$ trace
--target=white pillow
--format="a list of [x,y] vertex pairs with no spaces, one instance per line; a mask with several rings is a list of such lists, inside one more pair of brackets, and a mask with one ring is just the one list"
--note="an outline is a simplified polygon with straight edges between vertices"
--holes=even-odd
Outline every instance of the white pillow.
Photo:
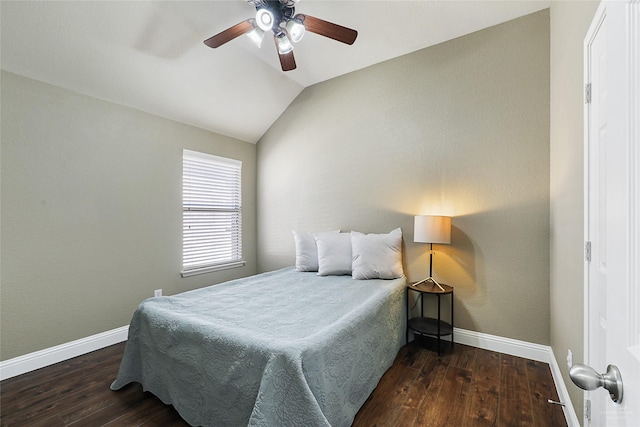
[[[318,255],[316,243],[314,236],[312,232],[300,232],[292,231],[294,237],[296,253],[296,257],[295,266],[297,271],[308,272],[318,272]],[[330,231],[330,233],[340,233],[339,229],[334,231]]]
[[315,233],[314,236],[316,241],[318,253],[318,275],[322,276],[333,275],[350,275],[352,266],[351,253],[351,233],[337,233],[325,232],[323,233]]
[[401,251],[402,233],[401,229],[399,227],[387,234],[365,234],[351,231],[352,253],[352,275],[354,279],[394,279],[404,276],[402,264],[402,255]]

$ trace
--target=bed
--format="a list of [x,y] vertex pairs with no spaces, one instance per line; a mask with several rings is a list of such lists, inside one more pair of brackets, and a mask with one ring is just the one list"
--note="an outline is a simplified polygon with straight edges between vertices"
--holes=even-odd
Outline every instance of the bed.
[[129,336],[118,375],[111,387],[115,391],[135,381],[167,404],[172,404],[188,424],[196,426],[288,426],[349,426],[385,371],[391,366],[404,340],[405,322],[405,279],[381,280],[355,280],[350,276],[320,276],[313,272],[302,272],[291,267],[167,297],[151,298],[142,302],[134,313],[129,330]]

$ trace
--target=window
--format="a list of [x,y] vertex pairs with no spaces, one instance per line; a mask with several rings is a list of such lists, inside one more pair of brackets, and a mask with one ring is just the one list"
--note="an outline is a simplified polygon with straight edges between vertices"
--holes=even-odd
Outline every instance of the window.
[[242,259],[241,206],[241,161],[211,155],[183,149],[183,268],[182,277],[245,265]]

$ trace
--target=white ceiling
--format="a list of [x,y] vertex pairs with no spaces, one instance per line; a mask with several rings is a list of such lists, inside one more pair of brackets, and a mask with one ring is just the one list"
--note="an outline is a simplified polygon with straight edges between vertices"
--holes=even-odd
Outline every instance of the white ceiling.
[[255,143],[305,87],[414,51],[549,7],[549,0],[517,1],[400,1],[343,1],[301,0],[296,7],[296,12],[310,15],[358,30],[359,34],[354,46],[350,46],[310,33],[295,45],[296,70],[285,73],[281,71],[274,44],[266,38],[260,50],[246,37],[240,37],[217,49],[208,48],[202,42],[207,38],[255,14],[255,9],[243,0],[211,1],[4,1],[0,3],[1,54],[0,66],[8,71],[246,141]]

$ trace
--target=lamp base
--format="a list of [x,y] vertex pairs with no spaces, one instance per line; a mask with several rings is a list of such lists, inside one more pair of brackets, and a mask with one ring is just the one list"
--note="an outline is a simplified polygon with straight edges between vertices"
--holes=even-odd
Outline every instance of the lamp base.
[[421,284],[429,281],[436,285],[442,292],[445,292],[445,289],[431,276],[428,277],[411,285],[413,287],[417,286]]

